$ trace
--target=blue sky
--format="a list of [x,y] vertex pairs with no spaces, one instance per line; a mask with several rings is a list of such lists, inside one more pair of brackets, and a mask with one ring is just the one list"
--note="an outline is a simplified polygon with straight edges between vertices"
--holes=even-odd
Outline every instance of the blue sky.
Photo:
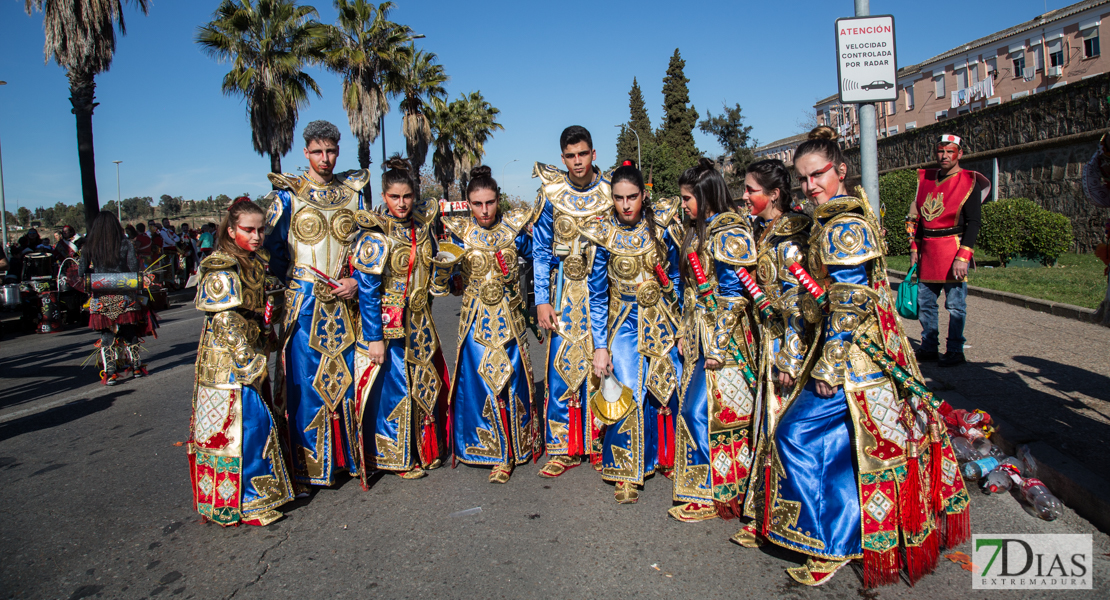
[[[799,132],[797,124],[816,100],[837,92],[833,23],[837,17],[852,16],[854,4],[851,0],[758,2],[731,0],[690,4],[657,1],[568,3],[398,0],[392,18],[427,36],[417,45],[437,54],[451,79],[447,86],[451,98],[478,89],[501,113],[498,120],[505,128],[488,143],[486,159],[504,191],[530,200],[536,192],[530,173],[533,161],[558,163],[558,135],[565,126],[576,123],[591,129],[601,165],[612,164],[618,125],[628,119],[627,94],[634,76],[639,80],[654,127],[662,117],[662,78],[676,46],[685,60],[691,100],[701,114],[739,102],[756,138],[765,143]],[[197,27],[210,19],[216,0],[152,0],[149,16],[127,9],[128,35],[119,38],[112,69],[97,78],[97,108],[94,116],[97,180],[102,204],[116,197],[115,160],[122,160],[120,173],[122,197],[170,195],[196,199],[218,194],[265,193],[270,159],[254,153],[243,101],[221,95],[220,84],[227,67],[207,57],[194,42]],[[23,13],[24,0],[0,0],[0,81],[0,132],[7,209],[81,202],[74,121],[64,71],[53,63],[44,63],[42,17]],[[899,66],[912,64],[971,40],[1070,4],[1061,0],[937,0],[930,2],[871,0],[871,13],[895,15]],[[328,119],[343,131],[339,169],[357,168],[356,146],[340,104],[340,82],[334,74],[311,69],[324,94],[301,113],[298,129],[313,119]],[[396,102],[386,121],[386,150],[404,150]],[[282,159],[285,172],[306,164],[298,145]],[[331,22],[336,16],[330,0],[315,1],[321,20]],[[713,155],[721,151],[715,141],[696,131],[699,148]],[[371,168],[377,176],[381,156],[379,138]]]

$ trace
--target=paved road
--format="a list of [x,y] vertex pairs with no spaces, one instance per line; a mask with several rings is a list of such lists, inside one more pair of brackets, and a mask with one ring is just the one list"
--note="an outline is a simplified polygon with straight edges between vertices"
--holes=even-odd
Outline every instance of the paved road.
[[[415,482],[384,475],[366,493],[351,479],[286,508],[286,518],[264,528],[223,528],[201,522],[192,509],[184,442],[187,436],[193,363],[200,319],[187,304],[164,313],[161,337],[148,345],[153,376],[108,389],[98,385],[93,367],[80,369],[94,337],[84,330],[49,336],[6,337],[0,343],[0,471],[6,484],[0,491],[0,587],[2,598],[366,598],[491,597],[595,598],[634,597],[657,598],[917,598],[1014,597],[1014,592],[972,592],[970,574],[947,561],[914,589],[904,585],[865,591],[855,573],[843,572],[818,592],[794,584],[782,571],[798,558],[772,548],[748,551],[728,542],[737,522],[677,523],[665,515],[671,504],[669,481],[650,479],[638,505],[615,505],[611,487],[585,466],[554,481],[536,478],[537,466],[521,467],[507,486],[488,485],[486,469],[440,469]],[[1096,542],[1095,592],[1069,592],[1068,598],[1103,598],[1108,585],[1110,539],[1070,511],[1052,524],[1032,518],[1010,497],[973,495],[973,533],[1092,533]],[[449,298],[434,307],[438,323],[453,344],[458,303]],[[452,514],[479,506],[482,512],[461,518]],[[1028,598],[1064,597],[1044,592],[1025,592]]]

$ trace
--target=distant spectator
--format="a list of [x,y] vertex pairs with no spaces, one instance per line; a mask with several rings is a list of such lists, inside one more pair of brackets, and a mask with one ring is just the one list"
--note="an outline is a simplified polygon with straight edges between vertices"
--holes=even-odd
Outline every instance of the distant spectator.
[[210,255],[214,251],[215,245],[215,234],[214,236],[215,226],[211,222],[202,226],[199,238],[199,245],[200,255],[202,259]]
[[128,238],[132,241],[136,239],[137,235],[137,231],[134,225],[128,224],[125,228],[125,233]]
[[146,232],[146,225],[141,222],[135,225],[136,235],[133,241],[140,263],[140,268],[144,270],[151,263],[152,253],[152,244],[150,236]]

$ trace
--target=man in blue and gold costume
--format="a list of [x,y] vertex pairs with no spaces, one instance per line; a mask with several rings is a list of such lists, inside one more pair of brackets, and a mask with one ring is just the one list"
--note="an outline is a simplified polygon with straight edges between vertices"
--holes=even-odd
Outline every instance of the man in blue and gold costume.
[[533,256],[537,316],[540,326],[552,332],[548,343],[545,418],[545,434],[547,451],[551,458],[539,474],[544,477],[557,477],[580,463],[582,455],[589,453],[600,459],[599,449],[594,447],[597,433],[586,403],[594,349],[591,336],[587,277],[595,255],[595,244],[579,233],[585,223],[611,210],[613,205],[609,180],[593,165],[596,155],[589,132],[580,125],[565,128],[560,137],[561,158],[568,171],[564,173],[553,166],[536,163],[532,174],[542,182],[537,201]]
[[529,462],[540,437],[533,401],[533,381],[527,336],[527,318],[520,286],[518,259],[532,260],[532,240],[526,228],[532,216],[529,209],[514,209],[503,212],[498,207],[499,189],[488,167],[483,165],[472,169],[466,191],[471,213],[469,217],[443,217],[443,223],[452,241],[440,245],[442,259],[437,261],[432,294],[443,295],[451,291],[452,276],[459,275],[462,298],[457,356],[451,387],[452,427],[454,457],[466,464],[492,466],[489,482],[507,483],[515,466]]
[[309,169],[303,176],[273,173],[268,176],[278,191],[272,192],[264,247],[271,253],[270,270],[288,284],[285,304],[283,369],[278,369],[278,393],[284,385],[291,442],[294,477],[298,484],[328,486],[335,483],[335,472],[343,470],[357,477],[358,456],[350,441],[357,438],[352,411],[354,383],[353,365],[357,326],[357,283],[349,274],[350,247],[356,235],[355,212],[363,207],[363,195],[370,178],[366,170],[332,173],[338,156],[340,132],[328,121],[313,121],[303,130]]

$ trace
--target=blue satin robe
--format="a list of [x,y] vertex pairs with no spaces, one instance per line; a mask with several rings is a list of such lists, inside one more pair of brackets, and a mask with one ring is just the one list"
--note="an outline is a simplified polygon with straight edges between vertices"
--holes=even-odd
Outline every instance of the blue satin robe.
[[[776,543],[819,558],[838,560],[862,557],[861,511],[857,475],[854,465],[853,430],[852,418],[843,386],[839,386],[832,398],[822,398],[816,394],[816,380],[811,378],[778,423],[775,434],[775,449],[785,475],[778,478],[777,506],[784,502],[797,503],[799,512],[792,539],[785,537],[773,526],[767,536]],[[868,286],[867,263],[860,265],[827,267],[831,280]],[[822,345],[830,338],[827,318],[824,333],[817,343]],[[851,340],[851,331],[834,334],[838,339]]]
[[[621,297],[621,301],[629,304],[629,313],[613,332],[608,331],[609,302],[610,298],[608,267],[610,255],[608,250],[598,245],[589,281],[590,297],[591,331],[595,348],[606,348],[610,351],[614,377],[634,391],[637,410],[617,423],[606,427],[602,442],[602,478],[608,481],[626,481],[642,486],[646,477],[655,473],[659,465],[659,409],[666,406],[673,415],[678,413],[678,382],[682,376],[682,364],[677,345],[671,347],[669,354],[676,368],[676,390],[664,403],[648,391],[647,384],[648,357],[639,353],[639,319],[640,309],[635,296]],[[669,232],[664,229],[663,240],[667,248],[668,276],[675,285],[676,298],[682,299],[682,292],[678,267],[679,251]],[[630,475],[618,475],[612,472],[620,468],[614,456],[614,448],[621,448],[630,455],[636,470]],[[673,418],[672,427],[666,434],[674,444]],[[633,419],[637,422],[630,427],[628,421]]]
[[[406,359],[407,337],[385,339],[385,356],[369,392],[366,405],[363,409],[363,431],[365,460],[368,472],[374,468],[407,471],[423,465],[417,445],[421,442],[421,428],[413,416],[407,423],[393,414],[403,409],[402,400],[408,400],[411,406],[409,410],[416,412],[416,400],[411,397],[413,388]],[[384,340],[382,317],[382,276],[368,273],[355,269],[353,275],[359,286],[359,308],[362,336],[358,346],[364,350],[369,342]],[[383,461],[386,453],[378,434],[389,440],[399,440],[398,462]],[[436,435],[441,436],[446,414],[436,414]],[[406,300],[404,323],[409,321],[408,298]],[[432,235],[433,257],[436,251],[434,239]],[[442,407],[437,403],[437,411]],[[432,335],[437,335],[433,328]]]
[[[586,453],[590,453],[591,437],[591,425],[588,421],[586,407],[589,391],[589,375],[585,379],[576,392],[580,405],[572,408],[564,397],[571,390],[555,366],[555,360],[564,342],[564,337],[549,331],[547,359],[547,397],[545,405],[545,437],[547,453],[551,455],[568,455],[566,440],[551,429],[552,421],[569,425],[571,421],[570,414],[572,410],[578,412],[578,417],[583,429],[582,438]],[[543,208],[533,228],[533,268],[536,305],[554,304],[557,283],[551,283],[562,259],[552,253],[554,208],[550,201],[545,201]],[[591,326],[588,314],[575,315],[570,304],[566,302],[558,316],[561,326],[567,327],[576,319],[575,324],[588,332]],[[599,177],[592,187],[596,187],[602,183]],[[592,355],[586,361],[592,364]]]
[[[353,411],[355,385],[353,380],[355,343],[343,348],[342,355],[347,366],[348,384],[342,399],[336,407],[341,426],[319,429],[315,419],[326,402],[313,385],[323,354],[310,346],[311,328],[323,323],[312,323],[316,302],[314,291],[317,282],[290,278],[288,271],[292,264],[287,242],[290,232],[292,199],[289,190],[279,190],[275,201],[283,204],[282,215],[263,240],[263,246],[270,254],[270,272],[284,282],[293,296],[286,295],[286,311],[298,306],[300,310],[292,319],[286,318],[286,340],[283,356],[285,372],[285,393],[295,479],[298,483],[325,486],[336,483],[335,473],[345,470],[353,477],[360,475],[350,439],[357,436]],[[322,337],[355,336],[355,300],[348,303],[350,319],[338,320],[338,330]],[[322,477],[306,476],[306,460],[322,461]],[[363,208],[364,196],[359,192],[359,209]],[[314,458],[301,453],[298,449],[317,454]],[[329,432],[321,439],[317,439],[320,431]],[[341,452],[345,468],[338,465]],[[338,429],[340,438],[338,444],[334,438]]]
[[[470,324],[459,346],[451,392],[453,453],[460,462],[478,465],[523,464],[532,459],[532,447],[523,434],[532,426],[531,364],[522,354],[518,341],[513,338],[503,346],[511,362],[512,375],[498,395],[479,374],[479,366],[486,348],[475,340],[475,335],[481,335],[482,322],[475,318]],[[515,240],[518,255],[528,262],[533,258],[532,237],[524,230]],[[486,403],[489,397],[496,397],[504,403],[509,424],[502,422],[502,416],[495,403]],[[481,439],[480,430],[493,435],[496,440],[496,448],[490,448],[490,440]],[[463,241],[452,235],[452,242],[465,249]],[[512,432],[512,440],[505,439],[506,428]],[[527,336],[526,330],[521,337]]]

